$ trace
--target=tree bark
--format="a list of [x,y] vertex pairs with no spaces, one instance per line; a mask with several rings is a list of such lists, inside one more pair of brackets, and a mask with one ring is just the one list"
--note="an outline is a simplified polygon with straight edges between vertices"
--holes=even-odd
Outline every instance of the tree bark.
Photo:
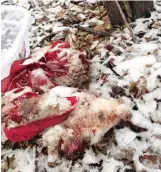
[[103,4],[107,10],[110,20],[113,25],[123,25],[124,23],[124,22],[119,11],[117,7],[117,3],[116,5],[115,1],[103,1]]
[[[119,3],[125,15],[125,16],[129,22],[141,17],[150,17],[150,12],[154,10],[154,8],[153,1],[123,1],[119,1]],[[107,10],[110,18],[111,23],[114,25],[123,25],[124,23],[124,22],[119,11],[115,1],[103,1],[103,4]]]
[[150,17],[150,12],[154,10],[154,6],[153,1],[130,1],[129,3],[131,7],[132,11],[133,17],[134,20],[141,17]]

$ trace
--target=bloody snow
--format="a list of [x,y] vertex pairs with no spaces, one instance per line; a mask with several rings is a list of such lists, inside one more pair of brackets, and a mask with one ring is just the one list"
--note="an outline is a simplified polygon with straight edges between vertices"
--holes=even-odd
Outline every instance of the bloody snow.
[[[30,39],[32,54],[32,58],[20,61],[20,65],[26,73],[25,74],[29,79],[24,88],[17,91],[17,80],[10,82],[14,77],[10,78],[5,82],[8,82],[10,87],[5,87],[3,92],[6,92],[2,100],[2,171],[41,172],[57,172],[64,171],[81,172],[85,171],[96,172],[123,172],[134,171],[161,172],[161,57],[161,2],[156,2],[156,11],[152,12],[150,17],[137,19],[131,26],[136,37],[137,42],[133,41],[127,28],[124,28],[121,32],[118,28],[110,37],[98,38],[91,34],[75,29],[76,22],[83,26],[92,27],[97,30],[106,29],[107,24],[103,18],[99,18],[99,13],[104,10],[103,7],[97,7],[92,0],[92,4],[79,2],[75,3],[71,1],[58,1],[41,1],[41,4],[37,4],[37,1],[29,2],[24,0],[24,6],[32,11],[33,21],[30,33]],[[33,140],[22,142],[12,142],[7,140],[12,138],[16,141],[11,130],[6,137],[3,131],[6,127],[6,120],[8,125],[7,131],[18,126],[36,121],[41,125],[47,127],[40,127],[39,132],[33,133],[25,137]],[[51,40],[42,42],[41,40],[48,36],[50,28],[55,35],[52,40],[66,40],[70,46],[60,48],[58,43],[55,47],[50,47]],[[49,115],[55,120],[53,113],[50,113],[51,108],[59,117],[64,113],[69,111],[72,115],[56,124],[44,119]],[[21,115],[22,119],[16,118],[13,115],[11,120],[8,116],[9,112],[7,112],[15,106],[22,110]],[[58,58],[50,60],[52,51],[58,53]],[[33,127],[26,125],[25,132]],[[27,117],[28,107],[30,106],[31,110]],[[17,132],[24,136],[23,130]],[[100,113],[102,122],[99,125]],[[47,114],[43,112],[50,108]],[[17,105],[12,103],[16,100]],[[18,96],[22,98],[17,101]],[[32,116],[36,110],[35,117]],[[20,112],[19,109],[14,115]],[[35,66],[30,66],[34,62]],[[80,47],[85,51],[79,50]],[[73,86],[78,88],[66,87]],[[74,16],[77,16],[77,22]],[[94,24],[98,24],[97,28]],[[58,145],[59,149],[55,149]],[[52,127],[49,125],[56,125]]]

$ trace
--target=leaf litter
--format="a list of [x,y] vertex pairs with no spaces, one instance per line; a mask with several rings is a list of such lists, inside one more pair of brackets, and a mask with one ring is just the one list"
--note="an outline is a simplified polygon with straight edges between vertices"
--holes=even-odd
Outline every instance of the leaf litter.
[[[32,15],[32,26],[29,34],[31,51],[39,51],[41,47],[50,45],[53,40],[67,40],[76,48],[80,47],[85,49],[90,54],[91,60],[91,66],[90,68],[91,82],[85,87],[96,95],[101,96],[107,99],[111,97],[117,98],[119,97],[125,101],[127,105],[131,107],[131,117],[127,123],[121,122],[109,134],[107,133],[101,142],[86,150],[82,158],[75,161],[68,160],[62,156],[56,162],[53,154],[48,154],[47,148],[43,145],[41,135],[28,142],[12,143],[6,140],[5,136],[2,134],[2,171],[20,171],[24,172],[45,171],[90,171],[115,172],[134,171],[161,172],[161,112],[161,39],[160,35],[161,31],[161,12],[161,1],[156,2],[156,11],[152,12],[150,17],[137,19],[132,25],[134,34],[138,37],[139,43],[133,41],[127,28],[114,30],[112,34],[106,37],[98,36],[97,32],[107,32],[111,27],[109,19],[104,7],[95,3],[90,3],[79,1],[49,1],[25,1],[24,6],[30,10]],[[86,30],[79,29],[78,26],[90,28],[90,32]]]

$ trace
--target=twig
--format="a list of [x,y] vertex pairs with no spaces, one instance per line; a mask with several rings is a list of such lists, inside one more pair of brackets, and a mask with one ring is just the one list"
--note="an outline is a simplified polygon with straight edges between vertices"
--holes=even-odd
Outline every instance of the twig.
[[136,37],[134,36],[133,31],[128,22],[122,10],[118,1],[116,0],[115,1],[115,2],[117,6],[121,16],[124,22],[130,33],[130,34],[134,41],[137,41]]
[[84,31],[91,33],[95,35],[102,36],[111,36],[113,31],[95,31],[91,28],[87,27],[83,27],[79,25],[76,26],[76,27],[81,30]]
[[113,62],[113,59],[110,59],[107,64],[106,66],[110,69],[111,69],[111,71],[119,77],[122,77],[113,69],[115,66]]

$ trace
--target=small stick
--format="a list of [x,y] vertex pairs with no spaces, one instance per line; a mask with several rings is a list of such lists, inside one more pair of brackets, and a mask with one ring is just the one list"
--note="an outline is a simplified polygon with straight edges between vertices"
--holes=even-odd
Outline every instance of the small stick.
[[76,27],[79,29],[90,33],[93,34],[100,36],[111,36],[113,31],[95,31],[91,28],[87,27],[83,27],[78,25]]
[[127,21],[127,20],[122,10],[118,1],[116,0],[115,1],[115,2],[117,6],[123,20],[130,33],[130,34],[134,41],[137,41],[135,35],[134,37],[133,31],[128,22]]

